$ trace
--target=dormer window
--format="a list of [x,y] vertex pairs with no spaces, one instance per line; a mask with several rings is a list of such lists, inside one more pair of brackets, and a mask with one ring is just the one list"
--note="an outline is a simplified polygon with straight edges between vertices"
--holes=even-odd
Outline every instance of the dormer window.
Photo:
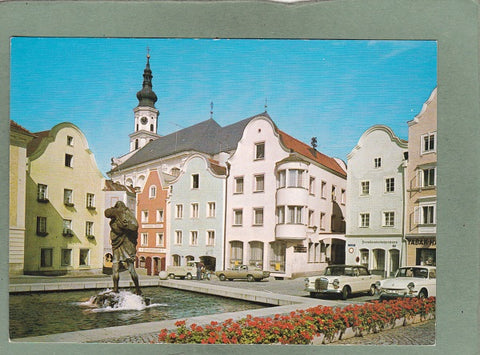
[[192,189],[198,189],[199,187],[199,174],[192,174]]
[[69,146],[73,146],[73,137],[71,136],[67,136],[67,145]]

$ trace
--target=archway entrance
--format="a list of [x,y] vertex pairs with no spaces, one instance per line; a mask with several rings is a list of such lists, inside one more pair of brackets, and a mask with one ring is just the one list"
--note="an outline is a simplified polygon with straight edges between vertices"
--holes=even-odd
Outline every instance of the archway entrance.
[[202,256],[201,255],[200,260],[204,265],[207,270],[211,271],[215,271],[216,269],[216,259],[215,257],[207,256]]

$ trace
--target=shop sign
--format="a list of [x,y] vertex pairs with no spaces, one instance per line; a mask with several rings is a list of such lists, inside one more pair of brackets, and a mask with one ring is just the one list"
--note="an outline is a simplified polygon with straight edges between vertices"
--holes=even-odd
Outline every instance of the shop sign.
[[300,245],[296,245],[298,246],[294,246],[294,253],[307,253],[307,247]]
[[409,245],[421,245],[425,246],[436,245],[436,239],[434,238],[418,238],[416,239],[409,239],[408,242]]

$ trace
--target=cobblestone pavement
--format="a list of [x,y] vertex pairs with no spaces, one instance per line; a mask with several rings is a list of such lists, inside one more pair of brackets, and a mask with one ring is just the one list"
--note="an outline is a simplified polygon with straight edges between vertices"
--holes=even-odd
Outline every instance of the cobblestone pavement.
[[435,345],[435,320],[430,320],[428,321],[383,331],[375,334],[370,334],[363,337],[356,337],[339,341],[330,345]]

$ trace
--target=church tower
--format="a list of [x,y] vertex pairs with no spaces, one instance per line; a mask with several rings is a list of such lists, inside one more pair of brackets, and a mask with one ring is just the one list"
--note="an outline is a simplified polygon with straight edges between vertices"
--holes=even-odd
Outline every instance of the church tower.
[[137,98],[139,102],[138,106],[133,109],[134,113],[134,132],[129,135],[130,139],[130,152],[140,149],[149,142],[160,137],[157,133],[157,128],[159,111],[155,107],[155,102],[157,101],[157,97],[152,88],[152,73],[149,61],[151,55],[147,54],[147,61],[143,76],[143,82],[142,89],[137,92]]

